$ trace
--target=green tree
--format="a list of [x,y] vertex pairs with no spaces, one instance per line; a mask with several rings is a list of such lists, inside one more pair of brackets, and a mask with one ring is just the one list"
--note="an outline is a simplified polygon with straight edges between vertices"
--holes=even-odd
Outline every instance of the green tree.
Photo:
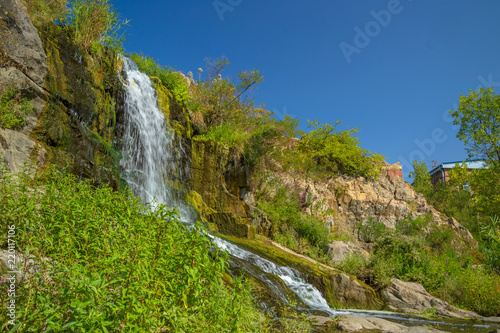
[[229,63],[227,58],[223,57],[214,61],[207,60],[207,77],[197,82],[191,87],[192,99],[188,106],[193,112],[201,112],[203,119],[203,124],[208,128],[221,125],[225,123],[238,126],[247,121],[254,107],[254,101],[248,93],[253,86],[263,82],[263,77],[257,69],[249,72],[240,72],[238,75],[238,83],[234,84],[229,80],[222,77],[222,71]]
[[457,110],[450,110],[450,114],[454,117],[453,123],[460,126],[457,137],[465,143],[470,157],[478,157],[487,159],[491,163],[500,168],[500,125],[499,121],[500,113],[500,95],[494,95],[493,88],[481,89],[477,92],[471,90],[468,96],[460,95],[460,102]]
[[412,185],[416,191],[423,194],[427,197],[430,193],[432,191],[432,187],[430,175],[428,172],[426,164],[421,159],[418,163],[416,160],[413,160],[413,169],[415,169],[408,174],[410,178],[414,179]]

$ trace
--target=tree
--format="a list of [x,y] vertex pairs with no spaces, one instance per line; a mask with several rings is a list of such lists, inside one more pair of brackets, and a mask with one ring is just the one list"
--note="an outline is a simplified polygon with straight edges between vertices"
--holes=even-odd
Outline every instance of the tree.
[[454,119],[452,124],[461,126],[456,137],[463,141],[467,148],[470,157],[476,157],[485,158],[491,164],[500,167],[500,127],[499,123],[500,113],[500,95],[494,95],[493,88],[481,89],[477,92],[471,90],[468,96],[460,95],[460,103],[457,110],[449,110]]
[[425,196],[429,195],[432,190],[431,178],[427,170],[427,166],[421,159],[420,162],[413,160],[413,168],[414,170],[409,173],[409,177],[414,179],[412,185],[417,192],[421,193]]
[[193,97],[188,107],[193,111],[200,111],[203,117],[203,121],[207,128],[220,125],[225,123],[234,125],[246,121],[254,108],[254,101],[248,93],[253,86],[262,82],[263,78],[259,71],[241,72],[238,75],[238,82],[236,85],[227,79],[222,78],[221,74],[223,70],[229,63],[228,59],[224,57],[215,61],[207,60],[207,78],[199,81],[195,84],[191,86],[191,92]]

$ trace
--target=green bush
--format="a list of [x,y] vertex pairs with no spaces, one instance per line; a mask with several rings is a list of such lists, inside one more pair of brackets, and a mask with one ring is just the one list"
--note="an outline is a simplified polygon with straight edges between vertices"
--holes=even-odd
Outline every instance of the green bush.
[[374,178],[378,176],[383,158],[381,155],[373,154],[369,151],[361,148],[359,145],[359,140],[353,135],[358,132],[357,127],[351,130],[337,131],[336,126],[340,124],[340,120],[333,126],[326,123],[321,125],[316,121],[309,121],[309,126],[314,129],[303,136],[300,141],[298,147],[300,151],[315,159],[326,171],[353,176],[360,176]]
[[20,94],[13,89],[9,89],[8,91],[3,94],[0,98],[0,128],[13,129],[18,129],[22,128],[25,124],[27,115],[29,115],[34,109],[31,102],[24,98],[20,99]]
[[326,254],[327,246],[331,240],[331,236],[328,228],[322,220],[313,216],[306,214],[303,210],[299,194],[289,187],[283,186],[278,188],[276,193],[270,198],[266,199],[260,198],[257,203],[258,207],[267,213],[273,224],[273,238],[285,246],[290,246],[293,250],[320,258]]
[[[421,217],[414,219],[408,218],[398,223],[395,229],[388,229],[370,218],[359,227],[361,238],[375,243],[373,253],[367,261],[351,256],[337,265],[339,267],[380,289],[389,284],[390,279],[397,278],[406,281],[419,282],[429,292],[452,304],[489,316],[498,316],[500,312],[500,276],[487,267],[478,266],[478,261],[473,250],[465,251],[460,250],[456,252],[453,248],[459,245],[460,241],[451,229],[443,226],[429,226],[429,217]],[[483,229],[488,233],[496,237],[496,231],[492,232],[493,224]]]
[[[15,229],[15,249],[19,252],[18,257],[26,256],[35,260],[39,268],[26,274],[26,282],[18,281],[16,303],[18,312],[17,331],[28,332],[56,331],[75,332],[119,332],[124,329],[133,332],[209,332],[258,331],[263,319],[253,307],[249,289],[239,280],[224,279],[228,265],[228,255],[221,252],[197,228],[187,229],[178,220],[176,212],[160,204],[155,211],[143,204],[129,192],[114,192],[108,187],[94,188],[85,181],[78,182],[76,177],[53,169],[33,178],[22,174],[14,176],[3,170],[0,174],[0,235],[2,244],[6,244],[8,230]],[[1,319],[6,324],[6,304],[11,298],[7,296],[8,284],[0,279]]]
[[185,78],[182,74],[169,67],[162,66],[157,63],[151,58],[135,53],[133,53],[128,55],[137,65],[140,71],[144,72],[149,76],[158,78],[161,82],[174,96],[177,102],[184,104],[188,101],[189,93],[188,85]]

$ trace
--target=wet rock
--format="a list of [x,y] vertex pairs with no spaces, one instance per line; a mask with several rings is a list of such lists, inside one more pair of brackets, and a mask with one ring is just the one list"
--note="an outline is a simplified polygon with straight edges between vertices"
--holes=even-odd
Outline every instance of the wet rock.
[[368,257],[370,255],[366,251],[352,242],[344,241],[335,241],[327,246],[329,251],[327,253],[330,259],[334,263],[338,263],[346,259],[350,255],[356,255],[364,257]]
[[409,313],[420,313],[427,309],[432,308],[436,309],[436,315],[441,316],[455,318],[480,318],[480,316],[473,312],[460,309],[450,305],[446,302],[431,295],[425,290],[423,286],[417,283],[406,282],[396,279],[391,279],[391,285],[383,290],[381,294],[382,298],[391,310]]
[[341,331],[354,332],[359,332],[369,330],[376,330],[384,332],[400,333],[404,333],[408,331],[408,328],[400,324],[394,323],[384,319],[373,317],[368,317],[352,315],[342,315],[336,324],[336,328]]

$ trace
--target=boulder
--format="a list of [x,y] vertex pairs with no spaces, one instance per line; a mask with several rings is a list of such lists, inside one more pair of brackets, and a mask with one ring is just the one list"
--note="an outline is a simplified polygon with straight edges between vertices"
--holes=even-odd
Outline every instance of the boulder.
[[352,242],[344,241],[335,241],[328,245],[328,251],[327,253],[330,260],[334,263],[338,263],[346,259],[350,255],[355,255],[365,257],[365,258],[369,256],[368,252]]
[[367,330],[375,330],[384,332],[401,333],[407,332],[407,327],[403,325],[391,322],[387,320],[379,318],[373,317],[369,317],[353,315],[342,315],[336,324],[336,328],[341,331],[354,332],[359,332]]
[[0,162],[3,162],[12,173],[16,173],[22,171],[25,166],[33,165],[39,167],[43,166],[47,159],[47,151],[39,144],[30,139],[29,137],[22,133],[6,129],[0,129]]
[[[47,57],[37,30],[33,25],[25,12],[24,6],[17,0],[3,0],[0,6],[0,96],[10,89],[14,89],[22,95],[20,96],[30,101],[35,110],[26,117],[26,125],[19,131],[28,136],[35,127],[45,105],[46,94],[44,88],[44,79],[48,72]],[[11,160],[17,158],[13,156],[6,157],[6,155],[19,155],[19,151],[6,152],[7,148],[2,144],[4,159]],[[9,169],[19,169],[10,164]],[[29,145],[34,146],[34,142]]]
[[460,309],[450,305],[446,302],[431,295],[425,290],[423,286],[417,283],[410,282],[406,282],[396,279],[391,279],[391,285],[385,288],[381,293],[382,299],[386,302],[389,309],[409,313],[421,313],[427,309],[434,308],[438,316],[457,318],[480,318],[480,316],[473,312]]

